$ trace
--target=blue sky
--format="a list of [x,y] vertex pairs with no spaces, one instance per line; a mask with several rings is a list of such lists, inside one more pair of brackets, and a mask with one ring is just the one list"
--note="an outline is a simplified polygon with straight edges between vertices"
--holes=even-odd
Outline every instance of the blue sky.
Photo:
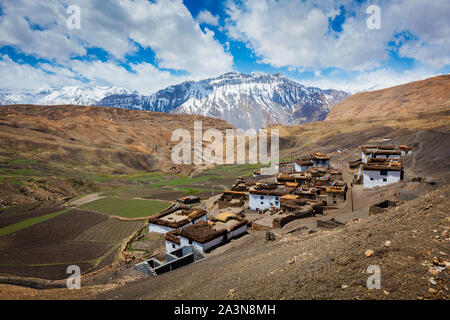
[[[43,0],[38,2],[30,0],[5,0],[0,3],[0,84],[2,88],[32,90],[47,87],[90,84],[125,87],[147,94],[179,82],[217,76],[226,72],[236,71],[246,73],[257,71],[272,73],[281,72],[305,85],[341,89],[351,92],[381,88],[448,73],[450,69],[450,26],[448,20],[450,4],[447,0],[344,1],[270,0],[158,0],[154,1],[142,0]],[[80,10],[80,29],[68,29],[66,23],[71,14],[66,9],[75,4]],[[367,20],[373,18],[373,12],[365,12],[372,5],[379,9],[380,29],[368,28]]]

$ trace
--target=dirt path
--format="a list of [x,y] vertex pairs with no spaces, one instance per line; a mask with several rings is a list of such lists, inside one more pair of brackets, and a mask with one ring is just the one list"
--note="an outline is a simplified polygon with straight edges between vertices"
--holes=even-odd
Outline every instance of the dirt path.
[[70,201],[66,204],[66,206],[73,207],[77,207],[85,204],[88,203],[104,198],[103,196],[102,196],[98,193],[92,193],[94,194],[89,194],[81,197],[81,198]]

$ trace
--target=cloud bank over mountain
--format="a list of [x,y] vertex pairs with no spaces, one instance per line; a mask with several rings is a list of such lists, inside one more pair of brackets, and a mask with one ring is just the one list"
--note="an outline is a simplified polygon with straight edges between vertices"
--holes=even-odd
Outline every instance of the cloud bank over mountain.
[[[448,20],[450,4],[447,0],[426,1],[414,0],[378,1],[374,3],[380,10],[380,29],[369,29],[366,22],[371,16],[366,10],[372,2],[344,0],[307,1],[299,0],[226,0],[222,1],[140,0],[44,0],[40,1],[19,0],[0,2],[0,79],[3,87],[31,90],[52,87],[92,84],[100,86],[117,86],[139,91],[144,94],[151,94],[168,86],[189,80],[200,80],[233,71],[248,73],[255,71],[274,73],[282,72],[292,79],[321,88],[336,88],[351,92],[386,87],[450,72],[450,24]],[[67,11],[70,5],[80,8],[80,29],[68,29],[67,21],[73,13]]]

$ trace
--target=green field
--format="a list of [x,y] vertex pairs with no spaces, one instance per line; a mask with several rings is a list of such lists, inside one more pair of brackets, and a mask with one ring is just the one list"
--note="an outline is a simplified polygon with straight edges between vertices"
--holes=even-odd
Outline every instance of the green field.
[[169,207],[172,203],[168,202],[151,200],[131,199],[112,197],[106,197],[80,206],[80,209],[83,209],[126,218],[130,218],[149,217]]
[[0,236],[10,234],[23,229],[29,227],[38,223],[43,222],[59,215],[68,211],[70,209],[65,209],[67,210],[64,210],[45,215],[33,218],[28,219],[8,226],[0,229]]

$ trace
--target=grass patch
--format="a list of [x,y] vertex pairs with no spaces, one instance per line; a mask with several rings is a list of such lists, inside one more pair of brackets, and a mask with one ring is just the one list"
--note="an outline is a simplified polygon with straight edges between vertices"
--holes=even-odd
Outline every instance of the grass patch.
[[162,201],[135,199],[130,199],[114,197],[106,197],[80,206],[80,209],[95,211],[106,214],[118,216],[126,218],[130,218],[149,217],[169,207],[171,203]]
[[25,220],[0,229],[0,236],[10,234],[34,225],[38,223],[43,222],[59,215],[68,211],[70,209],[66,209],[64,210],[45,215]]
[[204,190],[210,190],[208,189],[202,189],[194,188],[190,188],[176,187],[178,188],[174,188],[174,190],[181,191],[185,192],[187,195],[193,195],[198,193]]
[[164,186],[178,186],[183,185],[200,183],[207,182],[214,178],[217,178],[217,176],[211,175],[203,175],[205,176],[190,177],[186,176],[182,176],[178,178],[172,180],[155,183],[151,185],[151,186],[156,188]]
[[0,209],[0,213],[2,217],[5,217],[10,216],[32,210],[38,207],[41,204],[38,202],[31,202],[29,203],[21,204],[13,206],[11,206]]

